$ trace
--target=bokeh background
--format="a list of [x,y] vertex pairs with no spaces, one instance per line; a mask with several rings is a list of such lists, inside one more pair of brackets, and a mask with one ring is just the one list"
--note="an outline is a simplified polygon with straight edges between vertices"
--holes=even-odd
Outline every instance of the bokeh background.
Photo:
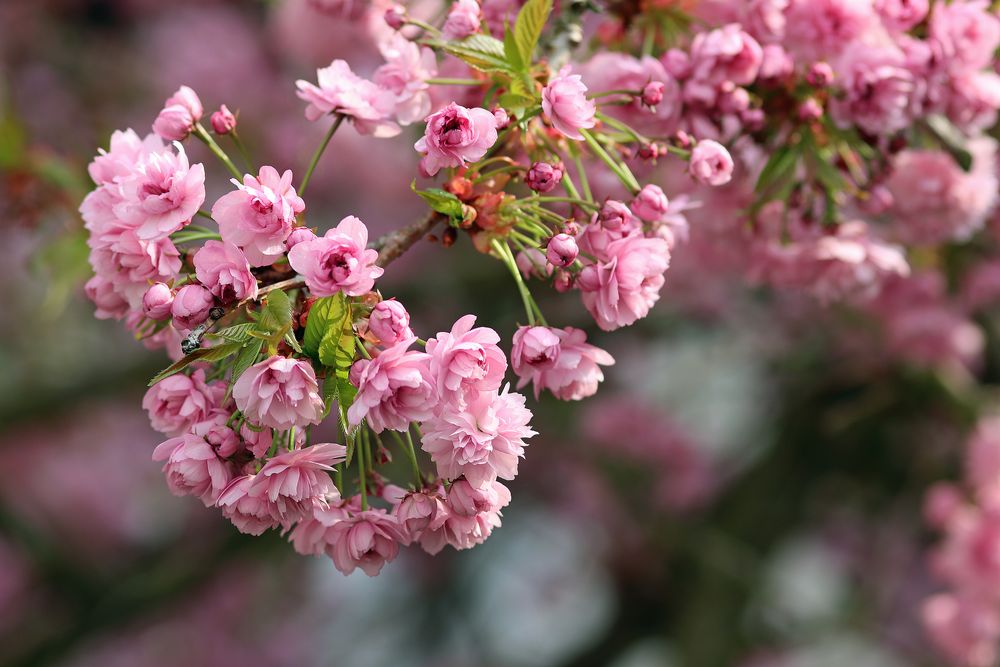
[[[81,287],[89,272],[77,204],[88,188],[85,165],[114,129],[132,127],[145,134],[163,99],[184,83],[198,90],[207,107],[240,110],[240,134],[260,161],[301,171],[323,129],[306,122],[292,83],[339,56],[367,75],[379,62],[366,32],[365,2],[351,16],[329,12],[323,0],[1,0],[0,5],[0,245],[4,250],[0,311],[0,665],[80,667],[271,666],[610,667],[921,667],[939,664],[920,633],[919,602],[936,588],[924,561],[932,537],[922,525],[921,498],[929,483],[956,475],[960,442],[973,414],[954,387],[966,381],[969,345],[976,348],[982,378],[995,376],[992,341],[970,341],[966,323],[951,312],[935,313],[945,332],[902,360],[865,315],[750,287],[737,270],[733,244],[713,243],[735,216],[741,193],[691,213],[692,241],[676,258],[660,303],[648,319],[613,336],[589,333],[618,359],[597,397],[572,406],[543,398],[534,406],[537,429],[501,527],[481,548],[429,558],[411,548],[375,578],[340,575],[328,560],[298,557],[278,535],[249,538],[193,498],[172,498],[150,453],[158,440],[139,405],[148,378],[166,363],[112,322],[96,320]],[[353,213],[379,233],[415,220],[423,205],[408,189],[416,164],[412,133],[384,142],[342,131],[324,156],[308,201],[311,224],[326,227]],[[520,306],[503,267],[476,255],[462,238],[452,249],[426,242],[393,266],[379,286],[408,305],[418,331],[436,332],[467,311],[504,333],[514,330]],[[586,327],[586,314],[571,295],[550,295],[543,305],[552,321]],[[210,168],[209,201],[228,187],[226,176],[196,144],[188,150]]]

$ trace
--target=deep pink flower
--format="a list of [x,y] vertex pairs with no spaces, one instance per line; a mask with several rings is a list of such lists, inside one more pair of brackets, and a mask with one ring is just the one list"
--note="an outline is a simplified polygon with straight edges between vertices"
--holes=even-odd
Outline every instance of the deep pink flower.
[[160,282],[154,282],[144,294],[142,302],[142,309],[144,314],[151,319],[156,320],[163,320],[171,317],[171,308],[174,297],[173,291],[167,284]]
[[456,321],[450,332],[439,332],[437,336],[428,340],[425,349],[430,358],[430,371],[436,383],[440,400],[462,402],[468,395],[483,391],[494,391],[500,387],[507,367],[506,357],[497,344],[500,340],[499,334],[492,329],[484,327],[473,328],[476,316],[469,314]]
[[395,95],[391,90],[381,88],[374,83],[355,74],[344,60],[334,60],[330,65],[317,71],[318,85],[302,80],[296,82],[299,98],[309,103],[305,112],[307,119],[314,121],[327,114],[335,113],[345,115],[351,119],[359,133],[383,137],[392,137],[400,132],[399,126],[389,118],[396,108]]
[[596,125],[596,105],[594,101],[587,98],[586,94],[588,89],[579,74],[571,74],[568,66],[560,70],[558,74],[552,78],[542,92],[542,102],[543,116],[555,129],[568,138],[582,140],[581,129],[589,129]]
[[604,376],[599,366],[615,364],[613,357],[605,351],[586,342],[586,335],[584,331],[570,327],[558,329],[541,326],[519,328],[514,334],[511,361],[512,368],[520,379],[516,388],[520,389],[530,382],[534,385],[535,399],[545,388],[562,400],[579,400],[594,394]]
[[422,172],[429,176],[436,174],[442,167],[460,167],[467,162],[473,162],[481,159],[497,140],[497,121],[495,116],[486,109],[478,108],[466,108],[453,102],[427,117],[425,133],[414,145],[415,150],[425,154],[420,164]]
[[549,241],[546,247],[546,257],[549,262],[557,267],[564,268],[569,266],[575,261],[579,254],[579,247],[574,237],[563,232],[552,237]]
[[757,77],[762,61],[762,49],[759,43],[737,24],[730,24],[721,28],[696,34],[691,47],[691,77],[714,84],[729,82],[738,85],[746,85],[752,83]]
[[386,63],[375,71],[373,79],[377,85],[393,94],[394,114],[397,121],[405,126],[425,118],[431,110],[431,100],[426,80],[437,76],[437,65],[433,51],[425,47],[421,47],[400,34],[396,34],[379,46]]
[[564,172],[563,165],[559,164],[554,164],[546,162],[536,161],[531,166],[525,178],[525,184],[534,191],[541,193],[547,193],[553,191],[563,177]]
[[101,275],[95,275],[86,282],[84,290],[87,296],[96,305],[95,316],[99,319],[121,319],[127,315],[130,307],[129,303],[116,289],[115,283],[110,279]]
[[316,424],[322,420],[324,404],[319,394],[315,373],[311,365],[306,361],[275,355],[250,367],[233,383],[232,394],[237,406],[252,423],[282,430]]
[[171,311],[174,327],[181,331],[193,329],[208,319],[211,308],[215,305],[215,299],[209,290],[200,284],[187,284],[178,290],[171,305]]
[[227,389],[226,383],[221,381],[206,382],[204,369],[199,369],[190,375],[176,374],[162,380],[148,389],[142,403],[143,408],[147,411],[152,428],[166,435],[177,436],[189,431],[193,425],[208,418],[211,413],[222,405]]
[[536,434],[529,426],[532,412],[524,407],[525,399],[522,395],[508,392],[506,387],[502,393],[484,391],[469,399],[464,410],[446,403],[439,414],[423,423],[422,448],[429,454],[436,465],[440,477],[453,480],[463,475],[475,486],[480,487],[499,478],[512,479],[517,475],[518,459],[523,456],[525,440]]
[[237,125],[237,118],[228,108],[224,103],[211,116],[210,121],[214,132],[218,135],[226,135],[234,131]]
[[140,240],[160,239],[187,225],[205,200],[205,174],[203,164],[190,165],[183,147],[176,143],[177,153],[169,150],[149,154],[137,164],[131,175],[123,179],[120,185],[121,199],[114,205],[114,213],[124,223],[134,230]]
[[367,248],[369,230],[361,220],[353,216],[348,216],[322,237],[296,244],[288,253],[289,262],[293,269],[303,276],[313,296],[322,297],[342,292],[350,296],[359,296],[371,290],[376,279],[383,274],[383,268],[376,266],[378,251]]
[[191,434],[186,434],[165,441],[156,447],[153,454],[153,461],[166,461],[163,470],[167,477],[168,486],[173,494],[178,496],[191,495],[198,497],[207,506],[213,505],[232,477],[232,472],[228,464],[219,457],[215,449],[201,437]]
[[269,460],[253,478],[246,491],[249,496],[268,499],[273,517],[283,525],[289,525],[306,516],[311,509],[314,501],[326,499],[339,499],[339,494],[329,474],[334,466],[346,459],[346,448],[340,444],[324,443],[280,453]]
[[274,516],[273,505],[266,495],[250,495],[249,490],[255,481],[255,475],[245,475],[232,479],[220,494],[216,504],[222,511],[223,516],[230,520],[239,531],[246,534],[257,536],[262,534],[267,530],[278,527],[280,523]]
[[717,142],[710,140],[701,140],[693,149],[689,165],[689,172],[694,179],[700,183],[712,186],[722,186],[731,180],[734,167],[733,159],[726,148]]
[[358,394],[348,410],[348,422],[355,426],[365,420],[376,433],[386,429],[404,431],[408,429],[410,422],[423,420],[431,415],[435,406],[435,389],[429,365],[430,358],[428,354],[408,350],[414,339],[408,339],[389,347],[371,360],[363,359],[356,361],[351,371],[352,382],[358,386]]
[[193,260],[198,280],[223,304],[257,298],[258,292],[257,278],[251,273],[250,265],[243,251],[231,243],[209,240],[195,253]]
[[411,340],[415,337],[410,327],[410,318],[409,314],[400,302],[394,299],[386,299],[375,305],[369,317],[368,327],[370,332],[375,335],[382,346],[390,346],[405,340]]
[[475,0],[454,0],[442,30],[442,35],[445,39],[458,40],[469,36],[479,31],[481,22],[479,3]]
[[333,524],[329,537],[329,544],[326,551],[339,571],[346,575],[359,568],[368,576],[377,576],[385,564],[396,558],[403,537],[395,518],[380,509],[372,508],[365,511],[352,513],[346,518]]
[[609,243],[606,252],[608,259],[585,267],[578,279],[577,283],[582,291],[582,301],[600,328],[608,331],[629,325],[646,316],[659,297],[659,292],[665,281],[664,274],[669,266],[670,254],[668,243],[661,238],[645,238],[636,234]]
[[153,131],[167,141],[180,141],[186,138],[193,130],[195,125],[201,118],[203,114],[202,104],[196,93],[190,88],[182,85],[172,96],[167,99],[153,124]]
[[293,176],[291,170],[286,170],[281,176],[272,166],[262,166],[256,178],[248,174],[243,177],[243,184],[233,181],[237,189],[221,197],[212,207],[212,216],[218,224],[223,239],[243,249],[252,266],[268,265],[285,253],[285,241],[291,232],[297,215],[305,209],[305,205],[291,184]]

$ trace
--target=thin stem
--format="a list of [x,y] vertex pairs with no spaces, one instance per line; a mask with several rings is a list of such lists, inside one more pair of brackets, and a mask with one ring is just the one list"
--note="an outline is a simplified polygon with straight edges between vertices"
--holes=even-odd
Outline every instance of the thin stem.
[[580,193],[577,189],[569,176],[568,172],[564,171],[561,181],[568,194],[572,197],[578,199],[580,198]]
[[212,216],[210,212],[199,209],[196,213],[196,215],[206,218],[213,221],[214,223],[214,219]]
[[647,144],[651,141],[633,128],[624,122],[597,111],[596,117],[603,122],[614,127],[631,136],[633,140],[641,144]]
[[[362,511],[368,510],[367,493],[365,459],[363,452],[357,450],[355,457],[357,461],[358,467],[359,483],[361,499],[361,505]],[[354,436],[355,441],[359,439],[359,433]],[[359,447],[359,443],[355,443],[355,447]]]
[[641,95],[641,91],[629,89],[618,89],[607,91],[588,93],[586,98],[593,99],[615,95],[627,95],[632,96]]
[[580,132],[588,146],[613,172],[632,194],[637,194],[641,188],[635,178],[627,167],[616,161],[612,158],[589,131],[581,128]]
[[237,133],[236,129],[233,129],[230,133],[233,142],[248,168],[251,172],[255,172],[256,168],[244,144]]
[[423,481],[415,451],[415,449],[409,429],[405,432],[406,438],[406,445],[405,450],[410,462],[413,473],[416,486],[418,489],[423,486]]
[[313,155],[310,163],[301,182],[298,192],[300,196],[304,193],[314,171],[328,144],[346,117],[344,114],[337,114],[334,122]]
[[542,196],[533,197],[530,201],[562,203],[570,203],[583,208],[596,210],[598,207],[595,203],[575,197]]
[[509,247],[505,244],[496,239],[492,240],[492,246],[501,261],[505,263],[512,274],[517,285],[525,310],[530,325],[534,326],[536,322],[534,311],[531,306],[531,297],[527,287],[524,283],[515,261]]
[[224,165],[237,180],[242,181],[243,173],[238,170],[224,150],[220,147],[206,130],[200,123],[196,123],[193,132],[194,136],[203,142],[209,149]]
[[187,243],[195,241],[210,240],[221,240],[221,235],[216,232],[207,231],[203,232],[179,233],[171,237],[171,241],[176,244]]
[[483,81],[475,79],[451,78],[430,78],[425,79],[425,83],[433,85],[459,85],[480,86],[484,84]]

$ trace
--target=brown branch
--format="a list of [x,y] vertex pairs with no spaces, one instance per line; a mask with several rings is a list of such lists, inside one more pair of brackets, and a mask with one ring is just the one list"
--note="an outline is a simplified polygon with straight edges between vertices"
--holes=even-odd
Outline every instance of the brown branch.
[[423,219],[384,235],[373,244],[374,248],[379,251],[377,266],[384,267],[396,259],[423,237],[442,219],[438,213],[432,211]]

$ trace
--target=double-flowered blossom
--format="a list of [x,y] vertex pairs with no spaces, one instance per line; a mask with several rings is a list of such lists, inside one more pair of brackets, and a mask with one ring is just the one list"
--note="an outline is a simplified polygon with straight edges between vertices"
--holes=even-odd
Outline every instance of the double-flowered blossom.
[[233,383],[232,396],[239,410],[253,423],[282,430],[319,423],[323,418],[324,404],[319,394],[316,376],[312,366],[306,361],[275,355],[250,367]]
[[177,374],[166,378],[148,389],[142,403],[148,414],[152,428],[166,435],[177,436],[186,432],[197,423],[207,420],[214,409],[221,407],[227,390],[226,382],[219,381],[207,382],[204,369],[198,369],[190,375]]
[[293,173],[288,170],[281,174],[271,166],[263,166],[256,177],[246,173],[242,183],[232,180],[237,189],[223,196],[213,204],[212,217],[218,224],[223,239],[241,248],[253,266],[269,265],[285,253],[285,242],[294,228],[296,216],[305,209],[305,205],[292,186]]
[[120,200],[114,204],[114,214],[125,226],[134,230],[140,240],[158,239],[166,236],[189,223],[205,200],[205,174],[203,164],[191,165],[182,146],[175,144],[176,152],[167,149],[150,154],[136,164],[130,175],[120,182]]
[[587,87],[579,74],[570,74],[570,67],[564,67],[549,82],[542,91],[542,110],[544,118],[560,133],[570,139],[583,140],[580,130],[593,128],[596,124],[596,105],[594,101],[587,98]]
[[198,280],[223,304],[257,298],[258,292],[257,278],[251,273],[250,264],[245,254],[232,243],[209,240],[194,255],[193,262]]
[[410,318],[409,314],[400,302],[394,299],[387,299],[380,302],[374,306],[369,317],[368,326],[369,330],[379,341],[382,346],[389,346],[407,340],[412,340],[415,336],[410,326]]
[[156,447],[153,454],[153,460],[165,462],[163,470],[166,475],[168,486],[173,494],[178,496],[191,495],[197,497],[207,506],[213,505],[232,477],[232,471],[228,463],[221,458],[215,448],[202,437],[192,434],[185,434],[167,440]]
[[166,284],[162,282],[154,282],[143,295],[142,304],[143,314],[153,320],[163,320],[169,318],[171,314],[172,303],[174,299],[174,294],[171,288]]
[[734,167],[734,162],[729,152],[724,146],[713,140],[704,140],[699,142],[692,151],[689,168],[689,172],[694,179],[700,183],[712,186],[720,186],[729,182],[732,178]]
[[361,220],[353,216],[347,216],[334,228],[327,231],[323,236],[297,243],[288,253],[289,264],[302,276],[314,296],[323,297],[342,292],[350,296],[359,296],[371,290],[376,279],[382,275],[383,269],[375,265],[379,252],[367,248],[368,230]]
[[579,400],[595,394],[604,376],[600,366],[614,365],[614,358],[605,351],[586,342],[586,332],[572,327],[560,329],[543,326],[527,326],[518,328],[513,337],[513,347],[511,355],[511,365],[514,372],[519,378],[518,390],[532,382],[536,400],[542,390],[547,390],[561,400]]
[[481,23],[481,9],[478,0],[455,0],[452,5],[442,29],[442,36],[448,39],[455,40],[467,37],[479,31]]
[[440,169],[448,167],[459,167],[468,162],[473,162],[481,159],[497,140],[497,119],[490,111],[480,108],[467,108],[453,102],[427,117],[425,133],[414,145],[415,150],[425,155],[420,163],[422,172],[429,176],[435,175]]
[[664,274],[669,267],[670,257],[669,245],[662,237],[646,238],[639,234],[633,234],[610,242],[605,250],[607,259],[585,266],[579,277],[578,282],[584,304],[600,328],[608,331],[632,324],[646,315],[659,298],[660,290],[665,282]]
[[351,380],[358,388],[358,393],[347,413],[349,424],[358,425],[364,420],[377,433],[387,429],[399,431],[407,430],[411,422],[424,420],[434,412],[436,390],[430,368],[430,354],[409,350],[415,339],[407,339],[390,346],[373,359],[361,359],[355,362],[351,370]]
[[215,299],[210,291],[200,284],[187,284],[178,290],[171,304],[172,323],[179,330],[189,330],[193,329],[207,320],[211,310],[215,303]]
[[308,103],[305,113],[307,119],[314,121],[328,114],[339,114],[350,119],[360,134],[372,134],[377,137],[392,137],[400,132],[399,125],[390,118],[396,109],[395,93],[355,74],[347,62],[339,59],[334,61],[327,67],[317,70],[317,85],[301,79],[296,82],[299,97]]
[[441,332],[427,341],[426,350],[429,360],[429,368],[436,384],[436,389],[441,400],[462,405],[466,399],[481,392],[494,391],[500,387],[507,367],[507,358],[498,346],[501,337],[495,330],[485,327],[473,327],[476,319],[475,315],[466,315],[455,322],[450,332]]
[[376,84],[394,95],[394,116],[401,125],[408,125],[425,118],[431,110],[430,85],[425,81],[437,75],[437,66],[434,54],[430,49],[421,47],[396,33],[392,38],[379,45],[386,62],[375,71],[373,79]]
[[[316,501],[336,500],[340,496],[329,474],[334,466],[346,459],[346,449],[342,444],[324,443],[280,453],[270,459],[241,490],[246,496],[266,500],[273,519],[284,526],[307,517]],[[228,503],[235,502],[237,495],[225,497]]]

